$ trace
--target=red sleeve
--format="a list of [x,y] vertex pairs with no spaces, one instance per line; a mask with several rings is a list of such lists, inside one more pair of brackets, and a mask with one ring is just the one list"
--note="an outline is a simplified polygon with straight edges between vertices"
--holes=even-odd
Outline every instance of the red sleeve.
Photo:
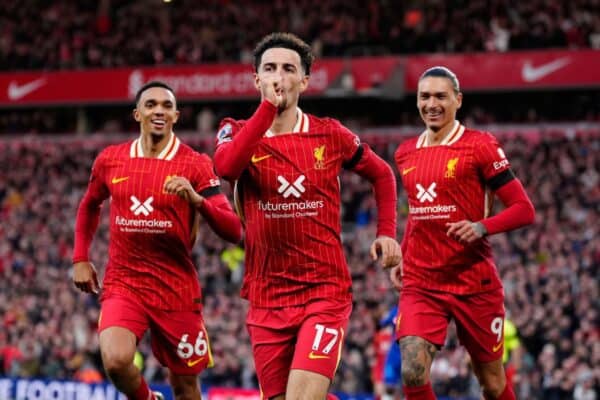
[[370,149],[369,145],[363,144],[358,149],[352,159],[356,165],[349,167],[354,171],[371,182],[373,186],[378,212],[378,219],[377,236],[385,235],[396,239],[396,216],[397,211],[396,207],[397,201],[396,180],[392,170],[389,165]]
[[104,182],[101,155],[96,160],[94,164],[86,192],[81,201],[77,213],[75,225],[75,231],[73,257],[73,263],[84,261],[89,261],[89,249],[95,233],[98,226],[101,207],[103,201],[108,198],[110,194]]
[[264,134],[270,127],[275,117],[277,111],[277,107],[266,100],[261,103],[256,111],[253,115],[237,133],[233,134],[233,125],[225,119],[217,135],[217,146],[214,156],[215,170],[218,175],[228,180],[236,180],[249,163],[250,159]]
[[514,178],[499,188],[496,193],[506,208],[499,213],[493,216],[480,221],[486,228],[488,235],[513,230],[534,222],[535,214],[535,209],[520,181]]
[[242,236],[242,226],[239,218],[232,209],[225,195],[219,193],[207,198],[203,201],[198,209],[215,233],[216,233],[222,238],[233,243],[236,243],[240,241]]

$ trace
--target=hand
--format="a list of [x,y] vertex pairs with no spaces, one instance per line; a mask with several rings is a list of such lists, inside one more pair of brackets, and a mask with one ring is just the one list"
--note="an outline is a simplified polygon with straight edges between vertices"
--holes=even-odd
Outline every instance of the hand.
[[283,91],[281,77],[277,78],[273,77],[269,77],[264,79],[262,83],[264,96],[266,100],[267,100],[277,107],[281,105],[283,101]]
[[381,263],[384,268],[389,268],[396,265],[401,262],[402,258],[402,253],[399,245],[396,240],[390,237],[385,236],[377,237],[371,246],[370,251],[371,256],[374,261],[378,259],[379,252],[382,256]]
[[446,223],[446,227],[448,227],[447,235],[452,238],[464,244],[469,244],[474,242],[480,239],[485,236],[486,232],[485,227],[479,222],[474,223],[470,221],[466,220],[461,221],[452,223]]
[[98,281],[97,272],[95,266],[91,262],[85,261],[81,261],[83,262],[78,262],[73,265],[73,280],[74,284],[77,288],[83,292],[88,293],[93,293],[98,294],[100,286]]
[[390,278],[393,285],[397,290],[401,290],[402,288],[402,262],[401,262],[391,268],[390,271]]
[[196,207],[200,206],[204,200],[204,197],[198,194],[194,189],[188,179],[184,177],[178,176],[174,176],[165,182],[163,189],[165,193],[175,194],[187,201],[191,204]]

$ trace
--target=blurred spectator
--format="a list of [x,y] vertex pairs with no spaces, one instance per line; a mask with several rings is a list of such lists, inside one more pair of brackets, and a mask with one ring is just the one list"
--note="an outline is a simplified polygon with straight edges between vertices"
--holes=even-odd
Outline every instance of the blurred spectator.
[[145,65],[189,64],[232,61],[249,62],[250,45],[271,31],[292,31],[313,45],[319,57],[372,55],[396,53],[497,51],[546,48],[598,48],[600,40],[600,6],[596,0],[502,0],[397,2],[381,0],[369,0],[366,4],[335,0],[301,0],[288,4],[282,1],[264,2],[257,0],[236,1],[205,0],[200,8],[194,0],[180,0],[173,2],[112,0],[75,2],[64,0],[45,2],[38,0],[24,0],[20,2],[4,2],[0,8],[0,70],[100,68]]

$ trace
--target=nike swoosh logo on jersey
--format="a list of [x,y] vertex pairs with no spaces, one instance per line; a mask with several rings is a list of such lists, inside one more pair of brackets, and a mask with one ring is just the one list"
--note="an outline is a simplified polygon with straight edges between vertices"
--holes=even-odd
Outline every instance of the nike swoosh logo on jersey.
[[533,82],[537,81],[554,72],[562,68],[571,62],[568,57],[564,57],[555,60],[551,62],[547,63],[534,67],[530,61],[525,62],[522,69],[522,79],[526,82]]
[[319,355],[315,354],[311,351],[308,356],[309,359],[328,359],[329,357],[330,356],[323,355]]
[[402,174],[403,176],[411,172],[416,169],[416,166],[412,166],[414,167],[405,168],[402,170]]
[[269,155],[260,156],[258,157],[255,155],[252,156],[251,161],[253,163],[257,163],[261,161],[271,157],[273,155],[267,154]]
[[203,360],[204,357],[201,357],[195,360],[191,360],[187,361],[187,365],[188,367],[192,367],[196,365]]
[[20,85],[15,81],[11,81],[9,84],[7,93],[9,100],[18,100],[22,98],[43,86],[46,82],[46,78],[39,78],[30,82]]
[[117,178],[117,177],[112,178],[111,182],[112,184],[116,184],[120,183],[129,179],[128,175],[127,177],[121,177]]
[[493,346],[492,351],[495,353],[496,352],[502,347],[503,343],[502,342],[498,343],[499,344]]

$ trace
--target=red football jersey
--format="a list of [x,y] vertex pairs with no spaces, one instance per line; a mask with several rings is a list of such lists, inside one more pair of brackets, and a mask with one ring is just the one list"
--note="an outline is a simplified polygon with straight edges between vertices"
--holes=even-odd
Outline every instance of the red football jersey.
[[[237,210],[244,221],[246,232],[245,246],[246,256],[245,274],[241,294],[256,306],[277,307],[304,304],[314,298],[329,298],[336,297],[346,301],[351,298],[351,281],[341,243],[340,190],[338,176],[345,162],[349,162],[356,153],[360,145],[359,138],[334,119],[321,119],[298,111],[298,122],[291,133],[274,135],[269,132],[261,139],[247,167],[236,182],[234,191]],[[233,136],[243,127],[245,122],[226,119],[220,130]]]
[[440,145],[428,147],[425,133],[401,144],[395,153],[395,160],[408,200],[409,209],[406,229],[402,243],[403,257],[403,285],[408,286],[414,285],[423,288],[461,294],[473,293],[492,290],[501,286],[493,259],[490,245],[485,238],[472,244],[465,245],[447,236],[446,223],[464,220],[478,221],[488,216],[491,209],[493,196],[489,189],[494,177],[508,169],[510,165],[496,139],[489,133],[467,129],[456,121],[452,131]]
[[191,310],[200,308],[200,288],[197,272],[191,258],[191,250],[195,240],[197,211],[185,200],[176,195],[163,192],[164,183],[172,176],[182,176],[188,179],[197,192],[206,194],[216,191],[219,185],[219,180],[214,173],[212,161],[208,156],[196,152],[173,135],[170,142],[157,158],[144,158],[139,138],[127,143],[107,147],[99,154],[94,164],[87,192],[98,202],[110,197],[110,232],[109,257],[103,282],[103,293],[115,293],[133,295],[145,304],[160,309]]

